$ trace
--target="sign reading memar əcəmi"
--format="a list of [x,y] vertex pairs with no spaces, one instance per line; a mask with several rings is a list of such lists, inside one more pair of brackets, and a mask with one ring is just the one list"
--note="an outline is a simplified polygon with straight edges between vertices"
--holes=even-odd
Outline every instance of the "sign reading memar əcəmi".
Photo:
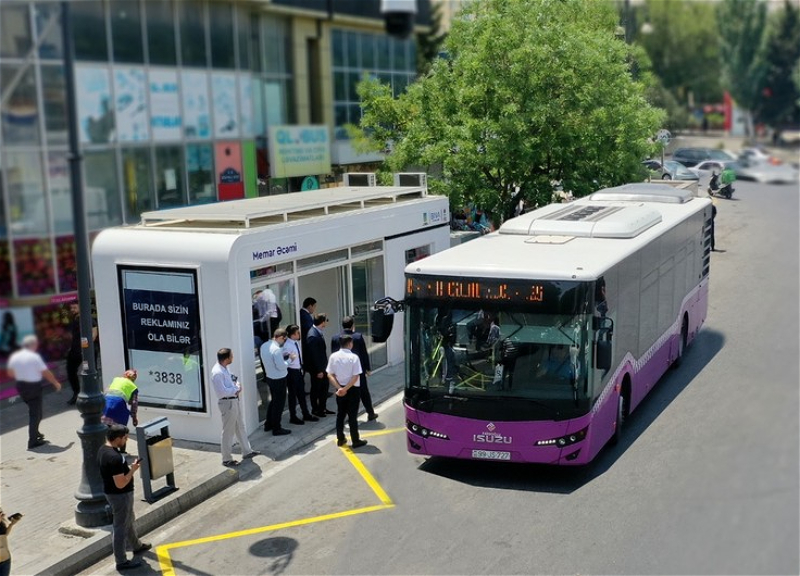
[[190,411],[206,411],[205,401],[199,308],[196,271],[147,267],[119,266],[119,275],[123,316],[124,342],[127,367],[138,370],[139,403],[143,405]]

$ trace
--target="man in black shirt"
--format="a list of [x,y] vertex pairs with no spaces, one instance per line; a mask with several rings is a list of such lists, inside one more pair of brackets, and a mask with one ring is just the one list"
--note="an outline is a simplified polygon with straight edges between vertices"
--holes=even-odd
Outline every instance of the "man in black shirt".
[[152,545],[139,539],[134,526],[135,517],[133,507],[134,473],[140,468],[140,458],[129,466],[123,454],[119,451],[127,441],[129,430],[125,425],[113,424],[106,431],[106,443],[98,450],[98,464],[103,481],[105,496],[111,507],[113,516],[113,547],[117,570],[125,570],[135,568],[141,565],[140,561],[126,559],[126,544],[130,545],[135,555],[151,549]]

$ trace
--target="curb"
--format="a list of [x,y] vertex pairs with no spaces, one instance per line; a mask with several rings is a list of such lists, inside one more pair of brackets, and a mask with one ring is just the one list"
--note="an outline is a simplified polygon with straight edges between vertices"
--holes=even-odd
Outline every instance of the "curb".
[[[142,536],[170,521],[202,502],[229,487],[239,481],[239,474],[237,470],[226,469],[208,480],[184,492],[160,506],[148,511],[137,518],[135,523],[138,535]],[[67,576],[80,572],[113,554],[111,533],[93,536],[88,543],[51,565],[39,570],[37,576]]]

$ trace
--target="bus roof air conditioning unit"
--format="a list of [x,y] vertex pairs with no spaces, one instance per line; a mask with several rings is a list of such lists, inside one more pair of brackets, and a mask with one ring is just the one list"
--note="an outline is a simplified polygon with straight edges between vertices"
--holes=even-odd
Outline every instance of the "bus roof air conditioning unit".
[[344,186],[351,187],[375,187],[377,183],[376,173],[344,173]]
[[427,190],[427,175],[424,173],[396,173],[394,176],[394,186],[422,187]]

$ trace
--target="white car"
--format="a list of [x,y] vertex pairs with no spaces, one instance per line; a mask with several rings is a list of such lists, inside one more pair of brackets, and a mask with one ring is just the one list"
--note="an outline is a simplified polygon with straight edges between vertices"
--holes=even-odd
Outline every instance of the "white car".
[[752,180],[760,183],[779,184],[787,184],[798,183],[800,176],[798,169],[791,165],[786,163],[774,164],[768,161],[762,161],[744,166],[740,166],[736,171],[737,178],[744,180]]
[[688,168],[698,176],[700,186],[707,185],[713,172],[720,175],[724,169],[729,168],[733,169],[738,174],[740,167],[736,162],[730,162],[718,160],[705,160],[690,168]]

